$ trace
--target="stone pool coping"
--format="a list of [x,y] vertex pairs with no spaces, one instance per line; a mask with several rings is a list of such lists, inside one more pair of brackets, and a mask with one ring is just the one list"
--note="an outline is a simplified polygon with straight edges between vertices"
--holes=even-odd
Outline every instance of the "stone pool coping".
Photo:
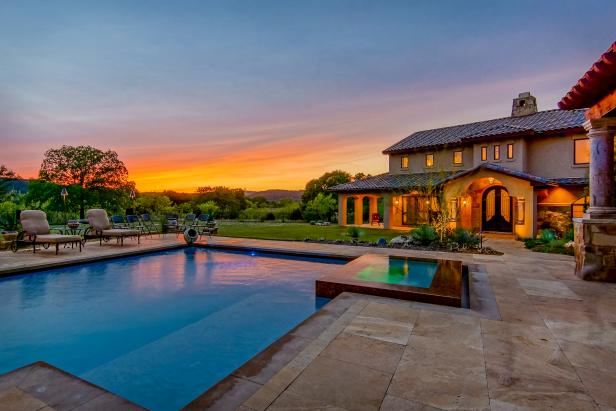
[[89,382],[44,362],[40,361],[25,366],[0,376],[0,408],[8,410],[72,410],[144,410],[144,408]]

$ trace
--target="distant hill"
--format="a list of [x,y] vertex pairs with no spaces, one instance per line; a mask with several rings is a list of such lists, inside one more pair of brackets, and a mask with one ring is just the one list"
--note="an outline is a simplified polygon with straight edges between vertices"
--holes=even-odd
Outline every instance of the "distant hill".
[[304,190],[291,190],[273,189],[268,190],[260,191],[246,191],[245,193],[246,197],[252,198],[257,197],[263,197],[270,201],[278,201],[284,199],[292,199],[298,201],[300,200]]

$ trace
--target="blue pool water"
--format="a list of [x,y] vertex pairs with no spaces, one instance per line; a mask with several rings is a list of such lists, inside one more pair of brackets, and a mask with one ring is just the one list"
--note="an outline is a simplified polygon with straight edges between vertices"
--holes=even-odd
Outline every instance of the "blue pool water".
[[183,249],[40,272],[0,280],[0,374],[41,359],[148,408],[164,410],[180,408],[320,308],[327,301],[315,297],[313,280],[340,260],[308,259],[216,251],[194,248]]

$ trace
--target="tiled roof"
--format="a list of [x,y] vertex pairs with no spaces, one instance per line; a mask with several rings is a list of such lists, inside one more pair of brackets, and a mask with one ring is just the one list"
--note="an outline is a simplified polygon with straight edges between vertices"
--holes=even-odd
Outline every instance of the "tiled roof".
[[577,82],[558,104],[561,109],[570,109],[586,107],[591,107],[616,88],[616,41],[610,47]]
[[426,187],[430,185],[437,186],[454,173],[432,172],[434,173],[425,173],[403,174],[396,175],[387,173],[370,177],[364,179],[338,185],[329,189],[329,191],[340,192],[358,192],[374,190],[375,191],[390,191]]
[[502,136],[513,134],[522,134],[526,135],[543,133],[561,130],[578,129],[582,130],[582,126],[585,120],[584,115],[585,109],[577,110],[548,110],[525,116],[517,117],[509,117],[447,127],[416,132],[383,151],[384,155],[416,149],[461,144],[471,139]]
[[435,187],[445,183],[475,172],[484,169],[511,176],[525,180],[537,185],[555,186],[558,185],[586,185],[589,179],[583,178],[565,178],[551,179],[508,168],[492,163],[483,163],[470,169],[447,173],[439,172],[425,173],[403,174],[396,175],[387,173],[352,182],[341,184],[330,188],[329,191],[338,192],[392,191],[413,189],[431,186]]
[[581,177],[583,178],[560,178],[552,179],[550,180],[560,185],[579,185],[583,186],[588,185],[589,181],[589,179],[585,177]]
[[484,169],[508,175],[532,182],[533,183],[543,185],[557,185],[554,181],[550,179],[537,176],[521,171],[508,168],[492,163],[484,163],[467,170],[461,171],[445,179],[444,182],[450,181],[475,172]]

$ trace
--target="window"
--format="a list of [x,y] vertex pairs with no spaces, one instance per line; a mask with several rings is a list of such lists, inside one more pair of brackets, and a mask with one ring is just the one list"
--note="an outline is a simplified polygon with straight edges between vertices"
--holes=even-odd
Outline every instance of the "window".
[[461,151],[454,151],[453,154],[453,164],[457,165],[461,165],[463,162],[463,152]]
[[481,161],[487,161],[487,153],[488,147],[486,146],[482,146],[481,149]]
[[513,151],[514,146],[513,143],[509,143],[511,144],[507,144],[507,159],[513,159],[514,153],[514,149]]
[[581,139],[574,140],[574,164],[588,164],[590,161],[590,149],[589,138]]
[[425,166],[428,167],[433,167],[434,165],[434,155],[432,154],[426,154],[425,161]]
[[500,160],[500,145],[495,145],[493,148],[493,159],[496,161]]
[[401,157],[401,167],[403,170],[407,170],[409,167],[409,156],[407,155]]

